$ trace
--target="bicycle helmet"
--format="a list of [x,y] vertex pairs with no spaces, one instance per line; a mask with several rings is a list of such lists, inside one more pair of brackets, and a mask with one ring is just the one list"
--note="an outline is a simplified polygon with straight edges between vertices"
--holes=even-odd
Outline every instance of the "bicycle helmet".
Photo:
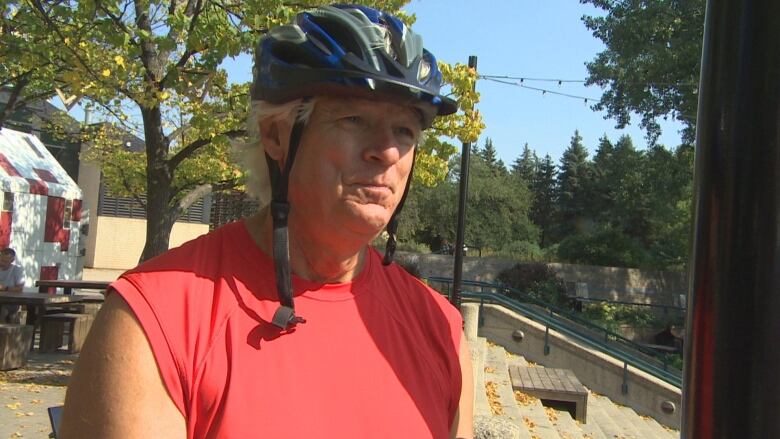
[[[429,128],[435,116],[453,114],[457,109],[457,102],[439,94],[443,79],[434,56],[423,48],[422,39],[396,17],[386,12],[359,5],[333,5],[299,13],[291,24],[273,28],[260,40],[255,55],[254,81],[251,92],[252,99],[279,104],[324,94],[342,94],[352,96],[375,96],[381,98],[400,99],[418,107],[423,118],[423,128]],[[266,154],[272,193],[271,210],[273,222],[273,255],[276,268],[276,283],[281,304],[273,318],[273,324],[284,330],[305,321],[294,313],[291,287],[287,219],[290,209],[287,199],[288,178],[305,123],[297,118],[292,129],[286,162],[281,167]],[[392,260],[396,243],[397,217],[406,199],[411,179],[411,170],[404,193],[387,226],[389,237],[383,263],[387,266]]]

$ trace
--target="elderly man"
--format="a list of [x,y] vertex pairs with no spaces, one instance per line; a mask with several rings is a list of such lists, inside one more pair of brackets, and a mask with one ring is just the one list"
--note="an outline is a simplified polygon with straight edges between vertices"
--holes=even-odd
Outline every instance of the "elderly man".
[[[7,292],[22,292],[25,282],[22,268],[14,263],[16,254],[12,248],[8,247],[0,251],[0,291]],[[19,318],[20,305],[6,305],[0,307],[0,323],[20,323]]]
[[[472,381],[470,360],[459,313],[435,292],[392,263],[398,215],[410,183],[417,141],[436,116],[455,112],[455,102],[439,95],[441,76],[434,57],[422,47],[422,39],[392,15],[363,6],[335,6],[298,14],[293,24],[272,29],[261,41],[256,54],[251,129],[259,140],[246,146],[249,170],[260,182],[260,200],[269,204],[256,216],[228,225],[154,259],[123,275],[113,286],[86,343],[68,389],[60,436],[64,438],[255,438],[443,438],[472,436]],[[390,237],[384,257],[367,244],[386,228]]]

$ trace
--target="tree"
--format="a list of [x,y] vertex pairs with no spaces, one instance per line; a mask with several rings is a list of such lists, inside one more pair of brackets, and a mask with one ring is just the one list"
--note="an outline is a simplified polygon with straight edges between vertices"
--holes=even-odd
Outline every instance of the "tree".
[[588,192],[590,200],[588,214],[592,218],[602,222],[612,205],[611,192],[611,184],[607,176],[607,171],[610,167],[614,150],[613,144],[605,134],[599,139],[599,143],[592,164],[592,169]]
[[[252,52],[258,37],[274,25],[289,21],[299,9],[330,3],[323,0],[310,0],[289,4],[281,1],[253,0],[230,3],[213,0],[165,2],[161,0],[116,0],[96,2],[65,0],[54,3],[31,0],[34,8],[30,16],[40,24],[34,28],[53,36],[59,56],[52,59],[61,73],[58,77],[72,90],[78,90],[104,123],[82,132],[83,140],[93,146],[87,157],[100,165],[110,191],[118,195],[134,197],[145,206],[147,213],[146,243],[140,259],[144,260],[167,250],[172,224],[188,206],[206,193],[241,185],[243,174],[229,158],[229,141],[245,136],[244,125],[248,112],[248,84],[230,84],[221,63],[226,58]],[[456,137],[464,141],[474,141],[484,125],[474,107],[479,96],[472,90],[477,73],[465,66],[441,64],[442,72],[451,85],[451,92],[459,98],[461,113],[437,121],[433,135],[420,147],[415,179],[429,185],[446,175],[448,157],[456,151],[453,146],[441,140],[439,136]],[[123,148],[123,131],[137,133],[145,142],[144,153],[130,153]],[[360,2],[396,12],[404,0],[369,0]]]
[[[480,155],[471,156],[469,171],[469,185],[465,236],[466,244],[496,251],[501,251],[511,246],[517,248],[521,247],[518,243],[536,244],[538,237],[538,229],[528,218],[532,195],[526,187],[517,187],[512,184],[513,177],[507,173],[497,174]],[[401,221],[403,227],[417,227],[415,231],[410,231],[417,242],[424,243],[434,250],[439,249],[443,240],[454,242],[456,233],[458,193],[459,187],[459,157],[455,156],[451,159],[451,176],[434,187],[418,189],[410,194],[411,205],[418,212],[408,212],[405,205]]]
[[531,150],[527,142],[525,143],[521,155],[513,161],[511,173],[530,185],[533,181],[539,165],[539,160],[534,150]]
[[540,162],[532,181],[533,203],[530,214],[532,220],[540,229],[540,246],[545,247],[552,244],[556,225],[556,219],[558,215],[557,182],[557,168],[548,153]]
[[587,195],[588,181],[590,177],[590,165],[588,161],[588,153],[582,142],[582,138],[576,129],[571,139],[569,147],[565,150],[560,161],[560,172],[558,176],[558,202],[560,218],[559,229],[560,236],[565,236],[578,230],[580,223],[586,219],[585,215],[588,210],[588,199]]
[[693,188],[693,164],[694,148],[689,145],[681,145],[674,152],[658,145],[647,151],[643,174],[644,187],[647,192],[647,211],[649,212],[647,237],[650,262],[654,268],[682,270],[688,265],[690,248]]
[[477,154],[485,163],[491,171],[496,175],[502,175],[506,174],[506,169],[503,161],[498,158],[496,150],[490,137],[487,136],[483,149],[479,150]]
[[648,138],[653,144],[661,133],[658,118],[672,117],[684,124],[683,142],[693,143],[698,99],[697,94],[703,36],[704,14],[704,0],[651,0],[645,1],[621,0],[579,0],[607,12],[602,16],[583,16],[584,25],[607,47],[586,65],[589,73],[586,85],[596,84],[606,90],[593,109],[607,111],[607,116],[616,120],[619,128],[625,127],[630,121],[631,112],[642,115],[641,125],[646,131]]
[[0,91],[7,92],[7,101],[0,110],[0,129],[11,114],[33,102],[49,98],[59,91],[68,105],[75,103],[76,97],[64,96],[69,91],[67,85],[58,78],[62,71],[54,60],[60,56],[56,36],[46,31],[45,24],[36,18],[28,2],[2,1],[0,5],[0,65]]
[[607,211],[611,217],[604,219],[621,232],[638,239],[644,244],[648,243],[646,234],[649,229],[648,219],[650,214],[647,204],[648,191],[645,186],[643,171],[644,165],[644,157],[642,153],[636,150],[630,137],[624,134],[619,139],[615,146],[605,171],[605,180],[609,196],[609,205]]

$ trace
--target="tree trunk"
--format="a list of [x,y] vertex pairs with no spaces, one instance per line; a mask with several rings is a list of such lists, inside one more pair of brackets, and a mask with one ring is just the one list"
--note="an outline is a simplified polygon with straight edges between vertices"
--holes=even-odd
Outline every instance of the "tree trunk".
[[14,111],[17,106],[17,102],[21,94],[22,90],[26,87],[29,82],[30,72],[28,72],[21,76],[11,90],[8,100],[4,106],[0,111],[0,128],[3,128],[6,120]]
[[146,242],[139,262],[143,262],[168,250],[170,236],[174,221],[169,204],[171,197],[173,176],[167,164],[167,158],[169,146],[162,130],[162,120],[160,108],[157,106],[153,108],[140,108],[144,124],[144,128],[147,158],[147,205]]

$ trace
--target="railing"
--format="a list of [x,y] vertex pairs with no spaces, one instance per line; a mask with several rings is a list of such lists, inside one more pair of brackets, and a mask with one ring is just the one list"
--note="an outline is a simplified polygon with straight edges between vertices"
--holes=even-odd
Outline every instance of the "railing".
[[[463,281],[462,298],[480,302],[480,306],[487,303],[498,304],[546,326],[545,345],[545,354],[549,348],[548,342],[550,329],[557,331],[594,348],[623,362],[625,371],[630,366],[643,371],[679,388],[682,386],[682,375],[680,371],[670,366],[665,356],[655,351],[573,313],[551,305],[518,290],[504,285],[477,281]],[[453,279],[436,277],[428,277],[428,282],[432,284],[438,283],[446,286],[447,291],[442,293],[449,293]],[[468,286],[473,291],[465,291]],[[508,297],[510,293],[515,297]]]
[[684,315],[688,308],[678,306],[653,304],[636,302],[621,301],[605,299],[589,298],[573,296],[567,296],[574,300],[584,302],[589,302],[604,303],[616,305],[643,307],[659,309],[666,313],[670,310],[673,311],[677,311]]

